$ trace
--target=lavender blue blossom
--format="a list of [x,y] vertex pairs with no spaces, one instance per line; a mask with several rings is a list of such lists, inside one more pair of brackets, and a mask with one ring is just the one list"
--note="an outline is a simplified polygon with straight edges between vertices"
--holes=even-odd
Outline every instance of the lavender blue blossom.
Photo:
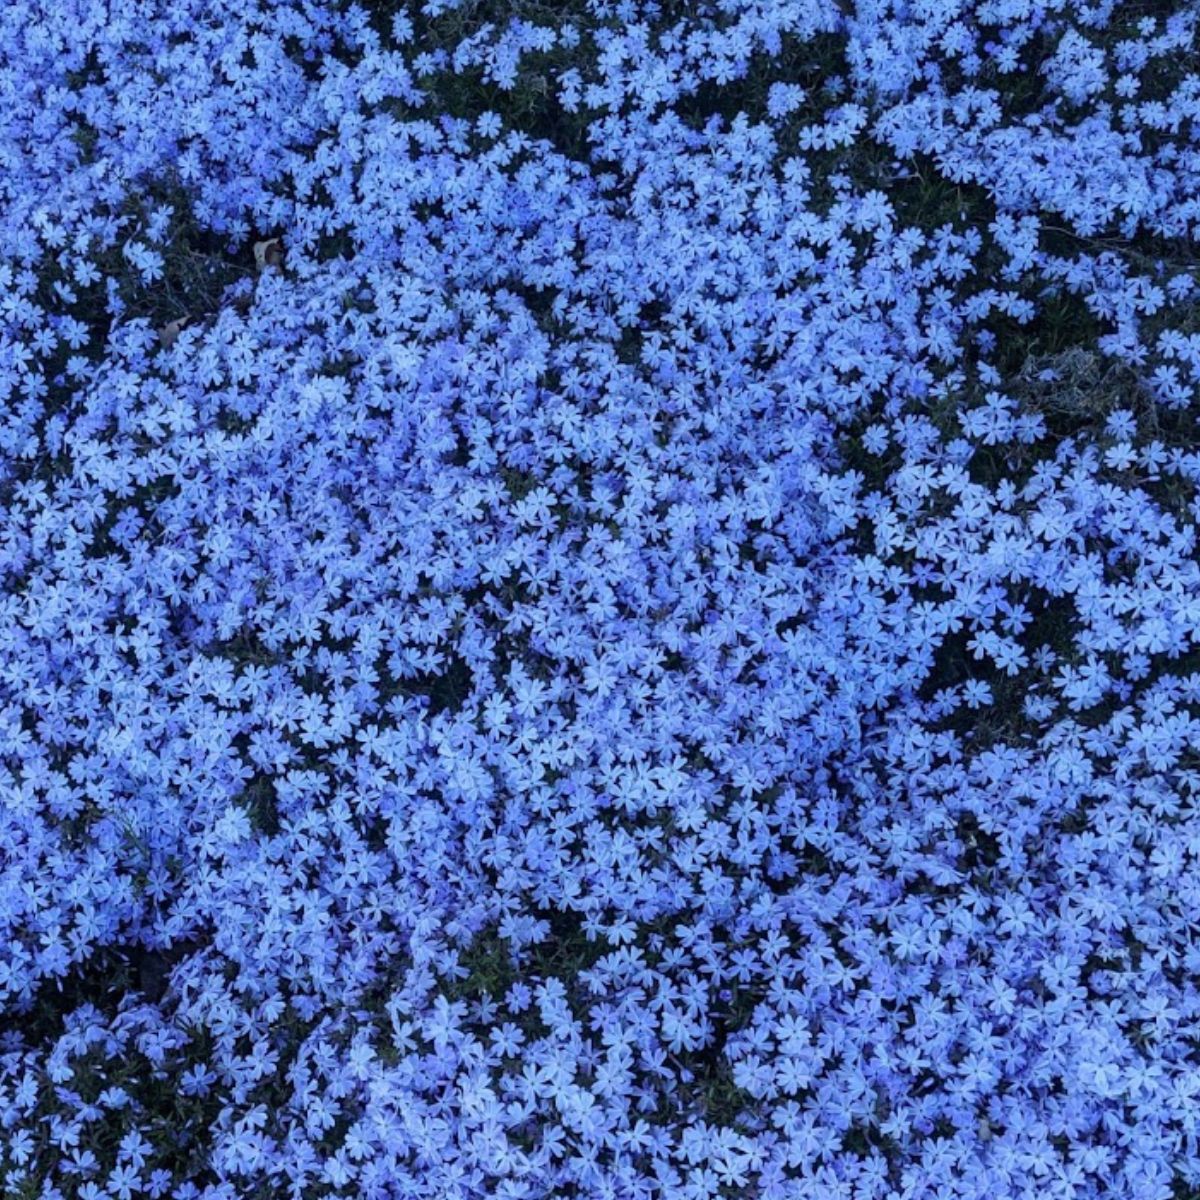
[[1200,13],[1187,3],[762,0],[411,0],[9,0],[0,19],[0,1196],[35,1200],[360,1200],[838,1200],[1179,1200],[1200,1195],[1200,456],[1196,420],[1200,365]]

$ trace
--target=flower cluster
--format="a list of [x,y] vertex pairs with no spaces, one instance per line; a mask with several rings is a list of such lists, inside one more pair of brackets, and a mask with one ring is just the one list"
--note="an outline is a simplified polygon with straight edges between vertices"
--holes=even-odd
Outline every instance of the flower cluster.
[[0,23],[0,1196],[44,1200],[437,1199],[820,1200],[1187,1197],[1200,1191],[1200,451],[1196,423],[1200,360],[1200,60],[1195,6],[1064,0],[767,0],[355,3],[344,0],[10,0]]

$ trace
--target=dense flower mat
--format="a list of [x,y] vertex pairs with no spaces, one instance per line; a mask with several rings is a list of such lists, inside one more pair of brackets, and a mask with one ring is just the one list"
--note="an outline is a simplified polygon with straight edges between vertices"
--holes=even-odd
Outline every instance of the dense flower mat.
[[1200,58],[1195,4],[1064,0],[436,0],[355,4],[321,0],[5,0],[0,28],[0,1195],[28,1200],[276,1200],[1064,1198],[1175,1200],[1200,1195],[1200,438]]

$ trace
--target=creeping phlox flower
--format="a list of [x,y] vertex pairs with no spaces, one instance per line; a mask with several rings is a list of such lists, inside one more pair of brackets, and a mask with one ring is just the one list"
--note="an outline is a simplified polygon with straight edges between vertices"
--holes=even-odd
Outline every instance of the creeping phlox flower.
[[369,4],[343,0],[9,0],[0,19],[0,1196],[57,1200],[300,1198],[590,1200],[1184,1197],[1200,1191],[1200,584],[1197,414],[1200,64],[1195,6],[890,0]]

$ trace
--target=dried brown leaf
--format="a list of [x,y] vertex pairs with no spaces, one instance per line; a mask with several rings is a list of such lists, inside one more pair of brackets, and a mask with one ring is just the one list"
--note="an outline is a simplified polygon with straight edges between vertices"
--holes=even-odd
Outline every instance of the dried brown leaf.
[[260,272],[269,269],[276,269],[282,266],[284,255],[282,243],[277,237],[254,243],[254,254],[256,266]]

